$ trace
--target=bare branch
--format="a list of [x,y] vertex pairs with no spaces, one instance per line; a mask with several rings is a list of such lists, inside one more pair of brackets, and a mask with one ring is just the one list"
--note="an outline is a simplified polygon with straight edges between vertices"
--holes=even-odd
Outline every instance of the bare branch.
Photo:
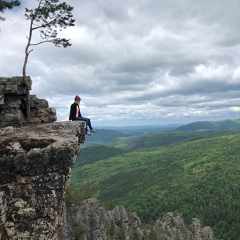
[[43,43],[52,42],[54,40],[52,39],[50,40],[48,40],[42,41],[38,43],[31,43],[30,46],[35,46],[39,45]]

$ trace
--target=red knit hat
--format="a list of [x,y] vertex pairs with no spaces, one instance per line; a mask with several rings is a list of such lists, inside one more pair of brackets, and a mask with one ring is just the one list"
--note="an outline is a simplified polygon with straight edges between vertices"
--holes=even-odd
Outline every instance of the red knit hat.
[[81,99],[77,94],[75,97],[75,101],[81,101]]

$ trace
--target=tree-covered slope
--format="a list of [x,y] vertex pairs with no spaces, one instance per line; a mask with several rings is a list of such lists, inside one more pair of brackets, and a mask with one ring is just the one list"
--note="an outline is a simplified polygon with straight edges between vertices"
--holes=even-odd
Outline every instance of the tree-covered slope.
[[[119,139],[120,141],[121,139],[121,146],[125,148],[126,149],[132,149],[130,150],[137,149],[148,148],[160,146],[164,146],[173,144],[180,143],[202,139],[211,138],[217,136],[225,135],[227,133],[223,131],[189,131],[185,132],[181,131],[172,131],[170,132],[157,132],[135,137],[131,137]],[[113,146],[118,146],[118,141],[114,141],[116,142],[109,143]],[[232,133],[234,133],[233,130]]]
[[210,225],[214,230],[217,238],[230,239],[238,239],[240,232],[239,214],[240,204],[240,132],[235,132],[220,136],[202,139],[180,142],[174,144],[157,147],[141,149],[125,153],[89,164],[77,166],[73,169],[72,176],[71,185],[82,190],[88,184],[90,184],[96,196],[101,202],[106,203],[112,201],[118,204],[123,204],[130,212],[136,211],[144,223],[148,223],[155,220],[160,216],[167,212],[181,212],[185,218],[189,220],[193,217],[197,217],[202,221],[203,225]]
[[100,146],[88,147],[83,148],[78,156],[77,156],[75,164],[75,169],[77,166],[81,166],[86,164],[90,164],[101,160],[105,160],[111,157],[121,155],[127,151],[121,148],[109,147],[110,146],[101,145]]

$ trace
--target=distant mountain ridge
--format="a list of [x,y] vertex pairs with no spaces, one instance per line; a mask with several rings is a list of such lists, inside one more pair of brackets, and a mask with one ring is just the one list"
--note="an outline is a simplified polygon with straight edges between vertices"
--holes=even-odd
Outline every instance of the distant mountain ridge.
[[[178,127],[182,126],[182,124],[167,124],[169,125],[164,125],[156,126],[152,125],[134,126],[126,126],[122,127],[116,126],[109,127],[111,126],[102,127],[103,129],[114,130],[121,133],[132,136],[136,136],[150,133],[154,132],[158,132],[169,131],[173,130]],[[99,128],[101,128],[100,126]]]
[[[189,140],[193,140],[222,135],[224,131],[236,131],[240,130],[240,119],[233,120],[227,119],[229,120],[217,121],[211,121],[195,122],[185,125],[179,126],[179,124],[174,125],[158,126],[139,126],[133,127],[129,126],[125,127],[114,127],[111,129],[108,127],[101,129],[97,129],[97,133],[91,136],[87,136],[87,140],[84,145],[81,146],[82,148],[92,146],[107,145],[129,149],[147,147],[151,147],[155,146],[168,144]],[[184,131],[190,132],[188,134],[182,133]],[[204,133],[200,133],[196,131],[205,131]],[[157,133],[163,133],[159,135],[153,136]],[[164,132],[167,133],[165,138],[164,136]],[[215,131],[214,133],[211,131]]]
[[225,130],[229,131],[236,130],[240,130],[240,119],[233,120],[229,119],[221,121],[203,121],[195,122],[182,126],[179,127],[174,130],[179,131],[192,131],[209,130]]

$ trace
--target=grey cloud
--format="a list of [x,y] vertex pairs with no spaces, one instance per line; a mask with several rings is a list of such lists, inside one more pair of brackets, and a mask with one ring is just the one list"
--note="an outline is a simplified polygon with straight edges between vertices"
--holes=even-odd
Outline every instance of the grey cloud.
[[[126,119],[131,120],[135,123],[151,122],[156,123],[163,121],[190,121],[194,119],[234,117],[239,113],[239,107],[240,53],[240,33],[239,29],[240,15],[240,7],[236,0],[204,0],[200,1],[181,0],[140,0],[136,2],[128,0],[118,1],[78,0],[68,0],[74,7],[74,16],[76,20],[76,26],[63,32],[63,36],[71,39],[72,47],[65,49],[56,48],[49,44],[45,44],[38,47],[31,53],[28,65],[28,74],[33,78],[33,93],[48,99],[51,105],[57,108],[59,119],[67,119],[70,105],[75,94],[80,94],[83,99],[82,106],[84,113],[100,123],[105,119],[110,122],[126,124]],[[0,73],[9,76],[21,74],[24,47],[26,43],[26,34],[28,30],[28,24],[24,18],[24,8],[15,14],[7,13],[5,25],[1,27],[0,39],[2,43],[0,49],[3,61],[0,62]],[[23,3],[31,7],[35,5],[35,1],[27,1]]]

